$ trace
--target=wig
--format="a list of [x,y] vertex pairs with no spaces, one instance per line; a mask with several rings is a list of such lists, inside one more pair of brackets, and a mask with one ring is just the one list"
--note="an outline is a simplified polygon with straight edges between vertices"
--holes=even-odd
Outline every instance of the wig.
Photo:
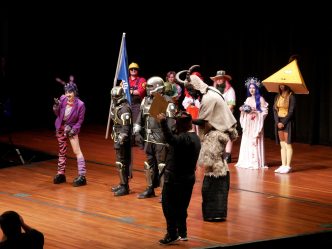
[[65,94],[67,92],[72,92],[76,95],[74,96],[78,96],[78,89],[76,84],[72,82],[68,83],[66,83],[64,87]]
[[262,112],[261,107],[260,99],[261,97],[259,89],[256,84],[252,83],[251,85],[250,83],[247,89],[247,97],[251,96],[250,92],[249,91],[250,86],[253,85],[255,88],[255,95],[256,109],[257,110],[261,112]]
[[247,97],[250,97],[251,95],[249,89],[252,84],[255,88],[255,94],[256,110],[262,112],[260,103],[260,99],[261,97],[259,89],[262,85],[260,81],[256,78],[254,77],[250,77],[245,81],[245,85],[247,89]]

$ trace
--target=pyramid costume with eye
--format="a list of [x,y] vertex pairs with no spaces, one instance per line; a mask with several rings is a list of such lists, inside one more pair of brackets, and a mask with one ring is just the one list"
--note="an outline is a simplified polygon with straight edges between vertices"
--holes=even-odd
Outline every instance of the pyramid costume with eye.
[[[204,169],[204,179],[202,189],[202,210],[204,221],[222,221],[226,219],[227,215],[227,210],[228,196],[230,181],[230,176],[227,163],[223,156],[228,139],[234,141],[238,136],[236,128],[237,122],[220,92],[215,88],[209,86],[196,75],[191,75],[191,71],[198,66],[194,65],[188,70],[184,70],[177,73],[176,77],[179,83],[183,83],[189,93],[195,98],[200,95],[201,103],[198,120],[193,121],[205,132],[200,132],[202,145],[198,162]],[[179,78],[182,73],[186,73],[186,78],[184,81]]]

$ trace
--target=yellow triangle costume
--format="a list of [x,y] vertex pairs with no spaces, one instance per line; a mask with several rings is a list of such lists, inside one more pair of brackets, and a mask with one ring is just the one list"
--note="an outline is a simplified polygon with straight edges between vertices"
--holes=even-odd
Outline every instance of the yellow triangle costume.
[[298,66],[297,61],[296,59],[292,61],[287,65],[275,73],[264,80],[262,82],[266,89],[270,92],[274,92],[278,93],[279,91],[279,85],[283,84],[289,86],[294,93],[297,94],[308,94],[309,92],[306,86]]

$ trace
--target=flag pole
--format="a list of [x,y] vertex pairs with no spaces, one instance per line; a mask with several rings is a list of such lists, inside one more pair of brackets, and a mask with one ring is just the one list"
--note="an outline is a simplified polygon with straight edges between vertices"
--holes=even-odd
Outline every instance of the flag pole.
[[[113,87],[115,87],[117,82],[120,66],[122,59],[122,55],[123,45],[125,37],[125,33],[123,33],[120,47],[118,59],[115,75],[113,85]],[[105,139],[108,139],[109,133],[110,124],[111,118],[111,109],[112,103],[110,103],[109,112],[108,120],[107,125]]]

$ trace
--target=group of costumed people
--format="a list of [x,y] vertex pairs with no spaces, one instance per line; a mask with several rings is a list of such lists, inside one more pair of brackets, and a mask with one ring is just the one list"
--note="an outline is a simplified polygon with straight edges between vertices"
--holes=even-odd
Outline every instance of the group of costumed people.
[[[155,187],[162,187],[162,206],[167,225],[167,233],[163,239],[159,240],[159,244],[169,244],[178,240],[187,240],[187,212],[195,180],[196,163],[204,169],[204,177],[201,191],[202,195],[202,213],[204,221],[224,221],[227,217],[230,182],[230,172],[228,166],[231,156],[226,147],[238,138],[237,122],[229,105],[235,105],[235,92],[230,100],[225,98],[224,81],[215,79],[215,87],[207,85],[199,74],[192,71],[199,66],[195,65],[186,70],[180,71],[175,76],[178,83],[183,84],[187,97],[192,99],[188,101],[189,105],[193,105],[194,101],[199,101],[193,114],[186,112],[179,111],[172,97],[165,94],[165,83],[162,78],[155,76],[148,79],[146,83],[146,94],[143,98],[138,109],[132,107],[127,98],[123,86],[114,86],[111,91],[111,100],[110,117],[113,121],[112,134],[116,156],[116,166],[119,173],[119,184],[110,189],[116,197],[130,194],[129,181],[131,177],[132,158],[131,149],[134,137],[137,143],[143,143],[146,160],[144,164],[147,186],[144,192],[138,195],[139,199],[155,197]],[[66,182],[65,170],[66,166],[67,140],[68,139],[77,158],[78,176],[72,181],[75,187],[86,185],[86,168],[84,158],[80,148],[78,136],[85,114],[85,103],[79,99],[77,86],[72,75],[68,83],[58,79],[64,86],[64,94],[58,99],[54,99],[53,110],[57,117],[55,122],[56,134],[59,146],[59,155],[57,173],[53,179],[54,185]],[[260,81],[252,77],[245,82],[248,97],[241,108],[240,124],[243,132],[241,142],[239,160],[235,166],[255,169],[265,167],[263,123],[268,112],[268,104],[259,93]],[[288,173],[290,169],[290,163],[292,155],[292,148],[290,144],[291,123],[295,100],[288,87],[279,85],[280,94],[276,98],[274,108],[276,127],[279,141],[281,145],[282,165],[274,172],[279,173]],[[167,104],[167,108],[161,113],[156,116],[151,114],[151,105],[158,94]],[[138,89],[131,88],[131,95],[135,95],[142,97]],[[137,74],[138,65],[131,65],[132,74]],[[225,77],[225,71],[218,71],[215,77]],[[180,78],[185,73],[185,80]]]
[[[204,180],[202,190],[203,204],[202,202],[203,218],[207,221],[221,221],[226,219],[227,215],[227,206],[230,181],[230,177],[228,165],[224,155],[227,142],[236,140],[238,136],[236,127],[237,122],[221,93],[215,88],[206,84],[201,78],[191,72],[198,66],[194,66],[187,70],[182,71],[176,74],[177,81],[184,86],[187,92],[195,99],[200,99],[200,105],[199,116],[192,122],[202,130],[200,136],[202,144],[198,160],[198,164],[204,167]],[[155,196],[154,188],[163,186],[163,174],[165,170],[167,147],[167,143],[161,129],[160,122],[151,116],[149,112],[155,93],[159,93],[169,104],[167,108],[166,115],[169,129],[174,132],[174,126],[176,122],[176,114],[178,111],[167,95],[163,95],[164,83],[160,77],[155,76],[148,79],[146,86],[147,95],[141,103],[140,112],[136,121],[125,124],[126,120],[131,120],[128,105],[123,91],[120,86],[113,88],[111,93],[114,102],[111,113],[118,114],[112,117],[115,127],[115,132],[113,136],[116,145],[120,148],[127,144],[127,149],[122,151],[129,151],[131,134],[129,133],[131,125],[133,124],[133,133],[144,141],[144,150],[148,159],[144,162],[147,185],[146,191],[138,195],[138,198],[149,198]],[[130,178],[129,167],[131,155],[126,156],[128,160],[125,161],[124,152],[120,152],[121,149],[116,148],[117,160],[116,164],[120,173],[120,184],[111,189],[118,195],[124,195],[129,193],[128,178]],[[127,106],[125,114],[120,111],[122,106]],[[184,72],[186,76],[185,80],[179,79]],[[121,133],[122,126],[127,126],[126,131]],[[120,122],[120,126],[116,125]]]

